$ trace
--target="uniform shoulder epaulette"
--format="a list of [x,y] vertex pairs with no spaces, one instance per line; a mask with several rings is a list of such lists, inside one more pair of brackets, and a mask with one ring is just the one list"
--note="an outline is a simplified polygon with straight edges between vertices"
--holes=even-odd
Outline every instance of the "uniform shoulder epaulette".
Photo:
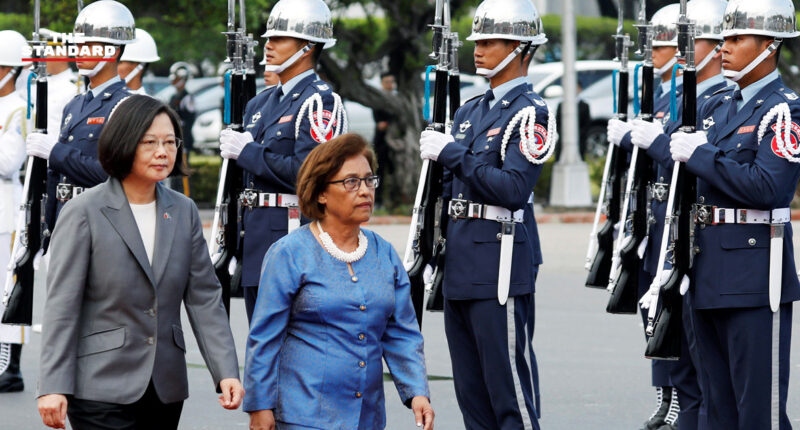
[[322,80],[319,79],[312,82],[312,86],[314,87],[315,91],[322,92],[333,92],[333,90],[330,85],[326,82]]
[[797,101],[800,97],[797,93],[789,89],[783,88],[785,89],[779,90],[777,91],[780,95],[788,101]]

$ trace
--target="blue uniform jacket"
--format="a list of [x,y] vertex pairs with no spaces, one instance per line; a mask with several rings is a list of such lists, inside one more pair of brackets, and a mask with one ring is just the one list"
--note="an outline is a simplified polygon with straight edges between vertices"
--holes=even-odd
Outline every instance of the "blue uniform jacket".
[[402,402],[407,404],[415,396],[429,396],[423,349],[423,342],[410,299],[410,283],[399,257],[389,243],[371,231],[362,230],[368,241],[366,255],[351,264],[358,281],[352,280],[346,264],[333,258],[322,248],[307,224],[276,242],[267,253],[247,345],[244,384],[246,391],[243,407],[245,411],[274,409],[277,421],[299,425],[303,428],[381,430],[386,424],[382,358],[386,362]]
[[[521,152],[518,124],[515,128],[508,143],[505,161],[501,161],[501,144],[507,125],[521,109],[531,106],[536,107],[536,124],[543,130],[547,130],[549,112],[545,103],[537,94],[528,91],[528,84],[523,84],[512,89],[482,118],[479,104],[482,98],[476,98],[465,103],[456,113],[452,129],[455,142],[445,146],[437,160],[445,167],[445,198],[459,198],[481,203],[500,206],[513,211],[524,209],[524,223],[516,225],[511,275],[510,296],[532,293],[535,285],[534,275],[542,259],[532,206],[527,202],[543,167],[529,162]],[[443,293],[447,299],[496,299],[500,251],[500,222],[482,219],[458,220],[447,219],[447,246]],[[537,131],[538,137],[545,140],[546,132]]]
[[[718,91],[702,107],[700,115],[704,120],[700,123],[707,133],[709,143],[698,147],[686,164],[689,171],[698,176],[698,201],[723,208],[770,210],[790,206],[800,175],[800,164],[791,162],[773,152],[774,118],[761,141],[757,142],[758,126],[772,107],[780,103],[788,103],[794,123],[792,137],[795,146],[800,141],[797,124],[800,117],[800,102],[797,95],[778,78],[761,89],[731,120],[726,120],[732,97],[733,87]],[[696,244],[701,250],[695,257],[693,269],[692,301],[698,309],[768,306],[768,279],[770,227],[766,224],[721,224],[696,229]],[[791,224],[786,222],[783,252],[782,304],[800,299],[800,288],[794,262]]]
[[[256,95],[247,105],[244,117],[245,130],[252,134],[255,141],[246,145],[239,156],[237,163],[244,171],[244,187],[257,189],[262,192],[296,194],[295,185],[299,168],[311,150],[319,144],[318,136],[313,136],[306,111],[299,129],[299,136],[295,139],[297,116],[302,105],[313,94],[318,93],[322,98],[325,112],[331,113],[334,104],[333,93],[329,85],[313,74],[299,81],[279,104],[275,86]],[[243,226],[245,233],[243,239],[243,259],[242,286],[258,286],[261,264],[268,248],[288,232],[288,214],[286,208],[244,209]]]
[[123,98],[132,95],[122,80],[107,87],[100,96],[95,97],[82,109],[84,100],[89,92],[74,97],[65,107],[63,111],[61,129],[58,141],[50,153],[47,186],[46,220],[50,230],[54,228],[58,213],[62,204],[56,198],[56,188],[58,183],[67,183],[86,188],[94,186],[106,181],[108,175],[103,169],[97,158],[97,144],[99,136],[112,110]]

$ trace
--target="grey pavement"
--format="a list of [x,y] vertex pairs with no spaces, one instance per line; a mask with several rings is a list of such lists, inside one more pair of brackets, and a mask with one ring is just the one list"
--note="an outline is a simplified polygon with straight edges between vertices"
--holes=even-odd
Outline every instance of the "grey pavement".
[[[640,317],[611,315],[604,312],[608,296],[604,291],[585,288],[583,262],[591,226],[587,224],[541,224],[540,231],[545,261],[537,281],[536,306],[537,320],[534,346],[539,365],[542,400],[541,428],[549,429],[635,430],[651,412],[655,401],[654,391],[649,385],[649,361],[643,358],[644,344]],[[240,411],[226,411],[218,405],[210,377],[193,336],[187,334],[187,359],[189,366],[190,398],[185,402],[180,428],[188,430],[217,429],[247,429],[248,416]],[[23,370],[27,389],[21,393],[0,395],[0,430],[44,429],[36,410],[35,393],[41,336],[36,332],[23,350]],[[441,313],[425,313],[423,328],[428,374],[434,377],[451,377],[452,373]],[[435,378],[430,383],[432,403],[436,412],[436,429],[447,430],[464,428],[455,398],[452,379]],[[388,430],[415,429],[412,414],[401,403],[391,382],[385,382]],[[798,318],[794,318],[792,377],[789,395],[788,412],[794,426],[800,427],[800,385],[797,374],[800,370]],[[247,327],[243,301],[235,298],[232,304],[231,326],[235,336],[239,361],[243,364]],[[402,254],[408,227],[403,225],[367,226],[387,239]],[[35,322],[41,322],[44,302],[44,283],[37,280]],[[184,314],[184,326],[189,326]]]

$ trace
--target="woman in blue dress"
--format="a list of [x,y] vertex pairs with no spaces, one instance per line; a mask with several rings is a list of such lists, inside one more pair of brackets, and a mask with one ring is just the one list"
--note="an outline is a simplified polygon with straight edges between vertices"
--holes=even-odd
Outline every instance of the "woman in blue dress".
[[317,147],[308,156],[299,171],[297,189],[300,209],[312,222],[275,243],[265,256],[246,352],[244,410],[250,413],[250,429],[382,429],[386,427],[382,358],[386,361],[402,402],[413,410],[416,426],[432,430],[434,414],[430,404],[423,350],[423,340],[411,305],[409,280],[398,256],[390,244],[373,232],[361,229],[360,225],[369,220],[373,207],[375,189],[378,185],[374,157],[365,140],[358,135],[346,134]]

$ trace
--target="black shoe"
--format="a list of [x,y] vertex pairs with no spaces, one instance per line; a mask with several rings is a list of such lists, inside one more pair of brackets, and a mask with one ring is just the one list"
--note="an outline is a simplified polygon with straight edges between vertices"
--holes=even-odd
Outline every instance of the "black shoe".
[[4,355],[8,353],[8,366],[5,371],[0,376],[0,393],[19,392],[24,390],[24,385],[20,369],[21,344],[10,344],[0,343],[0,367],[4,359]]
[[655,410],[651,416],[643,425],[642,430],[659,430],[662,426],[667,425],[666,418],[669,411],[672,398],[672,387],[656,387],[657,393],[657,402]]

